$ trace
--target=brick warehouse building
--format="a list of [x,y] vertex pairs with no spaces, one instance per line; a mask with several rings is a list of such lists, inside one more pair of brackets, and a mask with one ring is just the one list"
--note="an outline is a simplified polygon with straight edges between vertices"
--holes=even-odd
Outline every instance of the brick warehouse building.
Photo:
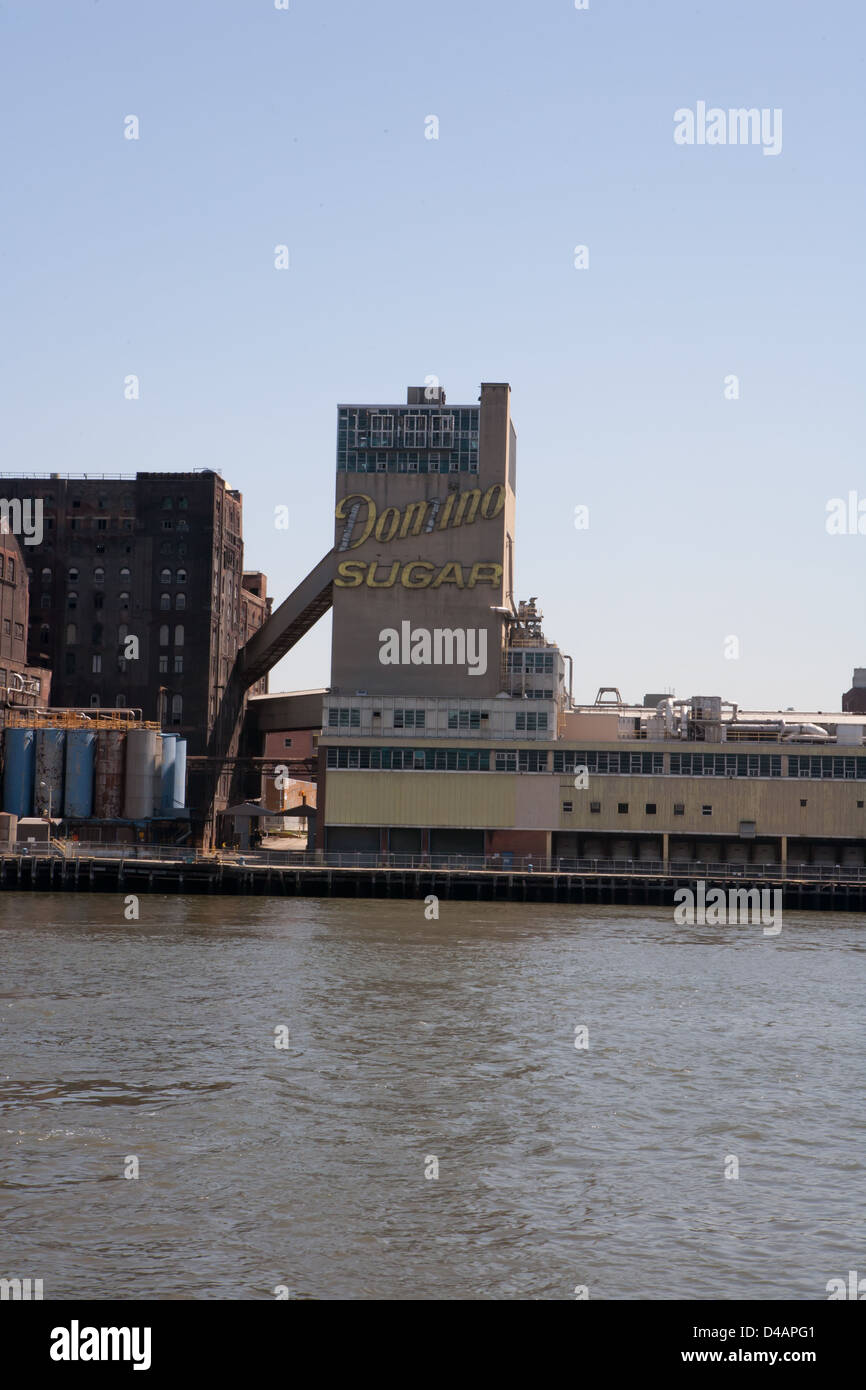
[[27,641],[29,598],[25,552],[15,535],[0,526],[0,707],[30,707],[47,701],[51,675],[47,669],[30,667],[27,660]]
[[[139,708],[145,717],[186,738],[190,756],[203,754],[237,652],[270,612],[264,574],[243,571],[242,496],[211,469],[185,473],[138,473],[133,476],[72,476],[6,477],[1,487],[6,498],[42,502],[42,543],[27,547],[30,600],[28,661],[52,668],[51,703],[56,706]],[[263,677],[249,693],[265,693],[268,677]]]

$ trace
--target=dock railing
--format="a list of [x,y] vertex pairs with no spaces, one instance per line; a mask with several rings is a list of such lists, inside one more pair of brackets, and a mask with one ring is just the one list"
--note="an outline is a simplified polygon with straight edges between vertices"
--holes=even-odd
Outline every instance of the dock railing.
[[49,843],[19,841],[0,847],[0,853],[42,857],[49,855],[75,859],[139,860],[186,865],[228,864],[255,867],[415,871],[467,873],[611,876],[630,878],[675,878],[744,881],[866,881],[866,867],[834,864],[768,863],[597,858],[589,859],[564,857],[542,858],[530,855],[490,856],[276,850],[205,851],[176,845],[114,844],[53,840]]

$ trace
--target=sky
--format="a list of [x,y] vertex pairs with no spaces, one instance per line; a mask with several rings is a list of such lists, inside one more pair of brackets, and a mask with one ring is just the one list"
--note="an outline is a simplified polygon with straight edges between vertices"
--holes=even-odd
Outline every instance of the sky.
[[[0,469],[21,474],[216,469],[244,495],[245,567],[265,570],[276,605],[332,545],[337,402],[404,402],[406,386],[436,375],[452,403],[475,403],[481,381],[510,381],[518,440],[517,591],[538,597],[546,634],[574,657],[576,699],[590,701],[603,684],[636,701],[646,692],[715,693],[749,708],[837,710],[854,666],[866,666],[864,609],[866,534],[827,532],[833,498],[866,502],[864,460],[864,188],[866,8],[860,0],[658,0],[532,0],[330,0],[111,0],[15,0],[0,7],[0,141],[4,214],[0,226]],[[708,108],[781,111],[781,149],[767,155],[762,144],[677,144],[675,112]],[[331,623],[325,618],[271,673],[271,690],[328,685]],[[125,399],[127,376],[139,377],[139,399]],[[276,269],[275,246],[288,247],[288,269]],[[274,525],[278,506],[289,506],[289,529]],[[575,528],[575,507],[588,507],[588,527]]]

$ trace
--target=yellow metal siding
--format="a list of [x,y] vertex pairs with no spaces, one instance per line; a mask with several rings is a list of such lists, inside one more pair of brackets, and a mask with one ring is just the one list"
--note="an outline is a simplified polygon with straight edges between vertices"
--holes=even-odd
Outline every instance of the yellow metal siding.
[[[866,783],[796,779],[762,779],[699,777],[590,776],[587,790],[575,789],[572,777],[560,776],[560,830],[591,832],[654,833],[717,835],[738,835],[740,820],[756,821],[756,835],[863,838],[866,833],[866,810],[857,807],[857,802],[866,800]],[[673,803],[684,803],[685,815],[674,817]],[[601,802],[601,813],[590,813],[590,800]],[[561,811],[563,801],[571,801],[575,809],[571,814]],[[617,807],[620,801],[629,805],[628,814],[618,814]],[[645,814],[646,803],[656,803],[656,815]],[[712,815],[702,815],[702,805],[712,805]],[[801,799],[808,801],[806,807],[800,807]]]
[[326,784],[326,823],[331,825],[409,826],[471,828],[509,828],[514,825],[516,775],[502,773],[394,772],[347,770],[329,770]]

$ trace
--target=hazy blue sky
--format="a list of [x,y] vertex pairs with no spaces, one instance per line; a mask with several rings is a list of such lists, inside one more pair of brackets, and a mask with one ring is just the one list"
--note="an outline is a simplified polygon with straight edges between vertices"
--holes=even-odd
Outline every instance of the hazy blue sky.
[[[864,499],[864,179],[866,8],[860,0],[593,1],[583,13],[570,0],[292,1],[286,13],[267,0],[19,0],[2,6],[3,287],[2,468],[19,472],[217,469],[243,493],[246,567],[264,569],[279,601],[331,545],[337,401],[403,401],[406,387],[435,372],[454,403],[475,401],[481,380],[510,380],[519,441],[517,577],[520,594],[540,596],[547,634],[574,655],[576,695],[591,700],[599,684],[616,684],[630,700],[649,690],[721,694],[742,704],[836,709],[854,665],[866,665],[866,535],[828,536],[826,502],[856,489]],[[676,146],[673,111],[695,105],[782,108],[783,149],[774,158],[757,146]],[[325,620],[272,674],[272,689],[328,683],[330,624]],[[274,530],[274,505],[290,505],[290,531]],[[274,270],[274,245],[289,245],[291,269]],[[141,400],[124,400],[124,377],[140,376]],[[590,506],[590,530],[573,529],[576,505]],[[724,399],[726,375],[740,377],[740,400]],[[574,269],[575,245],[589,245],[589,269]],[[124,139],[124,117],[139,117],[140,139]],[[725,637],[739,638],[740,659],[724,659]],[[439,117],[439,140],[425,139],[426,116]]]

